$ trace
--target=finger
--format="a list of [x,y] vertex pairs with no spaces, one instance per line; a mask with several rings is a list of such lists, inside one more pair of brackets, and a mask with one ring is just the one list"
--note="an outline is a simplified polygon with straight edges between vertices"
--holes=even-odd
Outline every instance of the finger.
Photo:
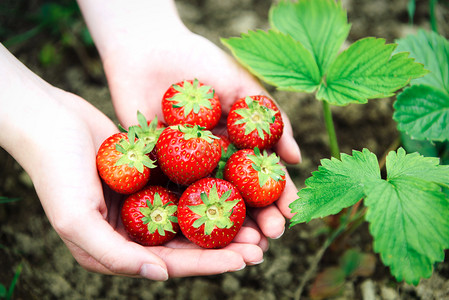
[[157,256],[140,245],[126,239],[118,233],[99,215],[87,218],[84,216],[76,228],[59,228],[60,235],[64,237],[66,243],[74,245],[89,255],[83,256],[79,250],[78,258],[82,264],[86,269],[107,274],[117,274],[131,276],[142,276],[154,280],[166,280],[168,275],[165,263]]
[[258,246],[247,244],[232,243],[225,248],[221,249],[182,248],[154,247],[148,249],[165,260],[170,277],[178,277],[212,275],[241,270],[248,264],[253,264],[258,263],[263,260],[263,252]]
[[292,213],[290,208],[289,206],[292,202],[298,198],[298,190],[295,185],[291,179],[289,174],[287,172],[285,177],[286,183],[284,190],[281,195],[280,197],[275,203],[282,215],[288,219],[292,218],[294,214]]
[[241,243],[248,243],[258,245],[264,252],[268,250],[268,241],[266,237],[262,234],[260,229],[254,221],[249,217],[247,217],[244,224],[242,228],[237,235],[234,240],[234,242]]
[[247,217],[243,225],[236,236],[235,237],[233,241],[239,243],[246,243],[251,244],[258,245],[263,237],[263,236],[257,226],[251,219]]
[[291,124],[286,114],[281,111],[282,116],[284,124],[284,129],[281,138],[278,142],[274,147],[275,152],[288,164],[295,164],[300,163],[302,159],[300,149],[293,136],[293,132]]
[[279,238],[283,234],[285,227],[285,218],[275,204],[272,204],[263,208],[249,208],[249,213],[258,225],[261,230],[266,237],[270,238],[275,239]]

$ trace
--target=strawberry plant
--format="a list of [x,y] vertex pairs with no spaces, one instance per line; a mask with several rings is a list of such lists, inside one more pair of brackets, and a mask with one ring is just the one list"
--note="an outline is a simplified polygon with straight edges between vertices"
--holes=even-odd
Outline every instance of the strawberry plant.
[[423,63],[430,72],[424,77],[412,80],[411,85],[398,95],[397,100],[394,104],[395,111],[393,117],[398,124],[398,128],[403,134],[403,139],[409,149],[418,151],[424,155],[437,156],[441,157],[443,162],[449,162],[449,78],[448,70],[449,62],[449,41],[437,33],[421,30],[415,35],[410,35],[397,41],[398,45],[398,51],[407,51],[419,62]]
[[[305,183],[306,187],[299,191],[298,198],[289,206],[294,214],[290,226],[315,219],[337,214],[346,209],[347,215],[329,236],[320,251],[320,255],[342,233],[365,220],[369,223],[369,229],[374,241],[372,247],[397,280],[417,285],[421,279],[431,275],[435,263],[443,261],[445,249],[449,249],[448,195],[443,192],[449,185],[449,166],[441,165],[439,158],[422,156],[418,153],[408,153],[402,148],[389,152],[385,159],[386,177],[382,179],[381,168],[384,163],[379,163],[375,154],[366,149],[359,151],[353,150],[352,155],[340,153],[332,118],[331,105],[345,106],[351,103],[363,104],[372,99],[390,97],[412,82],[412,86],[406,89],[398,97],[395,116],[400,128],[410,133],[412,137],[432,135],[430,140],[447,141],[449,136],[444,129],[447,125],[448,58],[447,46],[434,37],[426,47],[416,46],[415,52],[424,51],[422,61],[406,44],[414,45],[409,40],[388,44],[382,38],[368,37],[356,41],[341,51],[350,29],[346,13],[340,2],[331,0],[301,0],[295,1],[282,1],[272,6],[269,13],[270,29],[250,31],[238,37],[222,39],[223,43],[248,70],[267,83],[285,91],[313,93],[322,104],[332,159],[323,159],[320,166]],[[440,83],[440,89],[429,93],[431,88],[424,84],[429,81]],[[428,47],[440,52],[436,57],[428,52]],[[408,111],[405,101],[415,97],[422,100],[413,99]],[[408,122],[419,116],[423,116],[413,125]],[[434,73],[433,67],[442,69],[439,76]],[[296,295],[301,294],[304,281]],[[420,129],[410,129],[415,126]]]

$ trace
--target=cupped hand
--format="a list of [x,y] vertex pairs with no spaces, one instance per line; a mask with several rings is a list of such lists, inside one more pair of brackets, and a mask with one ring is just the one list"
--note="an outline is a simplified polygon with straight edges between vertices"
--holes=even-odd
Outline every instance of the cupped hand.
[[0,102],[3,108],[0,112],[0,146],[7,150],[22,166],[30,176],[49,221],[80,265],[89,270],[100,273],[133,276],[141,276],[156,280],[164,280],[170,277],[217,274],[241,269],[246,265],[260,262],[263,257],[263,248],[267,247],[266,239],[262,236],[253,223],[248,221],[237,237],[234,243],[223,249],[215,250],[206,250],[195,247],[180,237],[165,246],[157,247],[144,247],[130,240],[126,234],[119,219],[119,214],[122,197],[103,186],[96,169],[95,159],[97,150],[104,139],[118,131],[115,125],[104,115],[84,99],[51,86],[38,77],[19,62],[0,45]]
[[[187,30],[181,29],[171,34],[161,33],[155,33],[149,38],[142,37],[138,40],[121,40],[120,45],[102,54],[104,66],[117,116],[123,125],[128,126],[136,123],[136,110],[143,112],[147,118],[153,118],[156,114],[159,119],[163,118],[161,111],[161,99],[166,90],[174,83],[184,80],[195,78],[204,83],[213,87],[221,102],[223,111],[221,120],[214,132],[221,133],[225,132],[226,118],[231,106],[236,99],[250,95],[263,94],[269,94],[256,79],[225,52],[208,40]],[[290,218],[292,215],[288,206],[296,198],[297,190],[288,174],[285,192],[276,203],[262,209],[250,209],[251,215],[265,236],[273,239],[281,236],[285,227],[285,217]],[[283,113],[284,126],[284,134],[274,149],[286,163],[296,164],[300,161],[300,151],[293,137],[291,125],[285,113]],[[128,48],[122,45],[133,45]]]
[[44,169],[53,171],[39,173],[36,187],[50,221],[79,263],[87,269],[107,274],[117,274],[135,276],[143,276],[151,279],[162,280],[172,277],[215,274],[242,269],[246,264],[257,263],[262,259],[262,247],[267,247],[264,239],[250,222],[246,223],[235,243],[224,249],[211,251],[194,247],[179,237],[166,246],[156,247],[144,247],[130,241],[119,218],[120,205],[123,197],[102,185],[95,168],[95,153],[104,139],[117,131],[116,127],[101,113],[85,101],[71,94],[62,92],[57,97],[65,106],[56,113],[60,116],[66,114],[63,119],[68,121],[61,124],[59,134],[61,138],[47,154],[49,165]]

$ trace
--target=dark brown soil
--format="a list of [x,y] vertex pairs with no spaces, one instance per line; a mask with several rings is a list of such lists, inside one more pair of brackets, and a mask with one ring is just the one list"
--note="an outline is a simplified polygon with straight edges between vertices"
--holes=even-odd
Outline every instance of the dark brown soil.
[[[0,196],[21,197],[19,202],[0,205],[0,283],[9,284],[19,263],[23,268],[15,293],[15,299],[248,299],[292,299],[304,275],[322,244],[323,236],[316,233],[324,226],[317,221],[287,229],[282,239],[271,241],[264,263],[238,272],[207,277],[179,278],[161,282],[89,273],[79,266],[48,222],[28,176],[6,152],[0,149]],[[38,57],[39,50],[47,42],[57,42],[57,38],[46,30],[37,35],[11,46],[10,50],[31,69],[52,84],[80,95],[89,101],[116,121],[105,79],[100,68],[92,68],[88,74],[75,50],[69,47],[61,47],[62,58],[58,64],[43,66]],[[208,38],[220,46],[219,38],[235,36],[250,29],[268,29],[267,16],[272,0],[178,0],[177,4],[182,18],[190,29]],[[378,99],[365,104],[334,108],[334,118],[342,152],[349,153],[354,149],[368,148],[380,157],[399,136],[392,118],[392,99]],[[414,27],[409,26],[406,0],[342,0],[352,26],[349,42],[368,36],[385,38],[389,42],[416,30],[417,26],[429,28],[428,1],[418,1]],[[267,87],[288,114],[293,125],[295,137],[302,149],[303,162],[297,166],[289,166],[290,173],[299,188],[304,185],[304,180],[318,167],[320,159],[329,157],[327,137],[323,121],[320,102],[308,95],[274,91],[271,87]],[[377,256],[376,270],[370,278],[351,278],[346,281],[343,294],[337,299],[449,299],[449,261],[436,265],[434,275],[429,279],[423,280],[417,287],[395,282]],[[8,38],[32,28],[36,23],[27,15],[38,11],[44,0],[6,1],[0,5],[0,37]],[[372,241],[366,226],[361,226],[337,247],[327,250],[318,267],[318,271],[337,262],[342,249],[352,247],[372,254]],[[441,4],[436,12],[440,22],[440,33],[447,37],[449,33],[449,8]],[[95,50],[87,47],[87,53],[97,67],[100,63]],[[301,299],[307,299],[313,277],[305,286]]]

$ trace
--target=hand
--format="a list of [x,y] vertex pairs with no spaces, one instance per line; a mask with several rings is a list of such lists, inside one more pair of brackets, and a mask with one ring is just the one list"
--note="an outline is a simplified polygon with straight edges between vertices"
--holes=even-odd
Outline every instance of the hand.
[[142,276],[156,280],[164,280],[170,277],[216,274],[241,269],[247,264],[261,262],[263,253],[261,249],[267,247],[266,239],[261,236],[253,223],[247,222],[232,245],[220,250],[206,250],[195,247],[180,238],[164,247],[144,247],[131,241],[126,234],[119,219],[121,197],[102,185],[97,173],[95,162],[96,152],[104,139],[117,131],[115,125],[98,110],[81,98],[53,87],[43,81],[27,69],[14,58],[0,44],[0,101],[3,109],[0,113],[0,145],[8,151],[22,166],[30,176],[49,221],[81,266],[94,272],[132,276]]
[[[223,114],[220,126],[213,132],[225,131],[226,116],[233,102],[237,99],[248,95],[267,94],[260,83],[223,51],[206,39],[185,30],[180,30],[175,34],[167,34],[153,35],[154,39],[150,43],[143,40],[136,46],[136,41],[123,42],[126,44],[131,44],[136,47],[118,47],[103,57],[104,64],[117,116],[124,125],[128,126],[136,123],[136,111],[139,110],[145,114],[147,118],[153,118],[155,114],[161,120],[161,102],[162,96],[171,84],[187,79],[197,78],[202,82],[213,87],[218,95],[222,104]],[[266,237],[275,238],[283,234],[285,223],[284,216],[288,218],[292,216],[288,206],[296,197],[297,190],[288,175],[285,191],[280,199],[275,204],[262,209],[251,210],[251,214]],[[292,136],[292,130],[287,116],[283,114],[285,126],[283,137],[277,145],[275,150],[286,163],[298,163],[300,159],[299,149]]]

